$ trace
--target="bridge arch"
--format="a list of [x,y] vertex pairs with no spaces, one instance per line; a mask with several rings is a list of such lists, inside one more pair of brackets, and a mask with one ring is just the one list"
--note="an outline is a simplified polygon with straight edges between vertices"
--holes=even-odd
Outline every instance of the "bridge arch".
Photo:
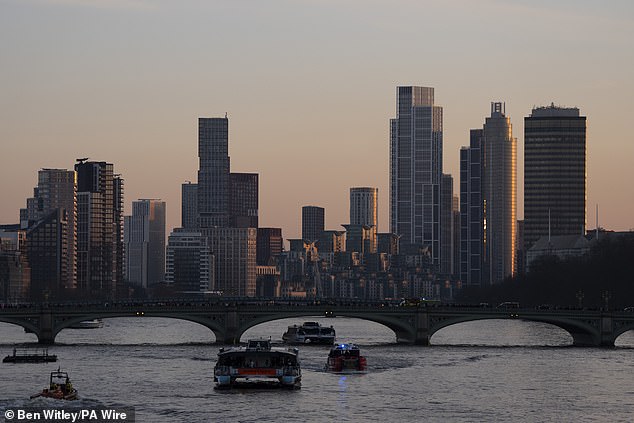
[[123,318],[141,318],[152,317],[187,321],[205,326],[213,332],[216,340],[222,339],[225,335],[225,329],[222,323],[212,316],[203,316],[196,314],[192,314],[184,313],[180,314],[168,313],[163,313],[159,311],[140,311],[133,314],[125,311],[119,312],[105,311],[101,313],[92,312],[88,315],[76,315],[54,322],[50,331],[50,335],[38,329],[35,330],[39,343],[52,344],[59,333],[64,329],[83,321],[98,319]]
[[508,317],[503,318],[499,315],[489,315],[485,314],[466,316],[455,316],[437,321],[431,325],[429,334],[430,338],[437,332],[444,328],[461,323],[486,320],[499,320],[518,319],[523,321],[543,323],[558,327],[571,335],[574,346],[584,346],[595,345],[600,341],[596,339],[597,337],[597,328],[592,321],[586,321],[564,317],[527,316],[524,312],[520,318],[518,314],[510,312]]
[[[416,334],[411,326],[412,319],[405,319],[392,316],[385,316],[364,312],[354,312],[356,311],[342,312],[338,311],[335,316],[370,321],[386,327],[394,332],[397,342],[414,343]],[[281,314],[278,312],[264,313],[242,316],[240,325],[236,328],[232,339],[227,340],[227,343],[234,343],[239,342],[244,333],[250,329],[261,324],[278,320],[297,318],[303,318],[319,316],[325,317],[324,312],[320,313],[310,309],[305,309]]]
[[5,323],[17,326],[23,328],[27,332],[35,334],[39,331],[37,324],[37,322],[33,322],[28,320],[9,317],[4,316],[0,316],[0,323]]
[[521,319],[499,318],[484,318],[466,321],[447,325],[434,331],[430,338],[430,345],[458,345],[523,346],[571,346],[574,342],[571,334],[560,327],[552,324]]

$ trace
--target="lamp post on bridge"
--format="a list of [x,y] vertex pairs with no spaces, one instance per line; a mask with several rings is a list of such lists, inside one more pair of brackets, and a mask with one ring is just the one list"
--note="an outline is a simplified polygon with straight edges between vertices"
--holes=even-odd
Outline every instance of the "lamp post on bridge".
[[576,293],[576,297],[578,301],[578,305],[579,309],[582,309],[582,303],[584,296],[583,290],[582,292],[581,290]]
[[605,302],[605,311],[608,311],[609,309],[608,303],[611,296],[610,297],[610,292],[606,290],[602,293],[602,297]]

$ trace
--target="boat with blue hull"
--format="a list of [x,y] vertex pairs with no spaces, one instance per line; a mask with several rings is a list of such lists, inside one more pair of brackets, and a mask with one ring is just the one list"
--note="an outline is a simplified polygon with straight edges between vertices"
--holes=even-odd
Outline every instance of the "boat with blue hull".
[[218,354],[218,359],[214,369],[214,378],[217,388],[228,388],[241,386],[268,385],[290,388],[299,388],[301,384],[301,371],[298,348],[272,348],[270,340],[261,340],[249,340],[246,347],[238,347],[226,349],[221,348]]

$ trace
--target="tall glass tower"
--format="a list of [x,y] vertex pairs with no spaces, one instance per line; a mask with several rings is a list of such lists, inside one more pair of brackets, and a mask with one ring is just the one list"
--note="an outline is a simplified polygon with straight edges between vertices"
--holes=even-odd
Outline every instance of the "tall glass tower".
[[228,118],[199,118],[199,160],[198,183],[198,204],[199,228],[224,227],[229,226],[229,176],[230,168],[228,152]]
[[485,119],[484,129],[470,130],[470,147],[462,147],[460,154],[460,168],[461,172],[460,191],[461,235],[460,268],[461,280],[468,285],[487,285],[501,282],[504,278],[515,274],[516,225],[516,140],[512,135],[512,128],[510,118],[506,116],[504,103],[495,102],[491,104],[491,115]]
[[441,254],[440,247],[440,190],[442,170],[442,107],[434,105],[434,89],[426,87],[402,86],[397,88],[396,118],[390,120],[390,224],[391,232],[400,235],[402,244],[421,244],[431,247],[434,264],[439,267]]

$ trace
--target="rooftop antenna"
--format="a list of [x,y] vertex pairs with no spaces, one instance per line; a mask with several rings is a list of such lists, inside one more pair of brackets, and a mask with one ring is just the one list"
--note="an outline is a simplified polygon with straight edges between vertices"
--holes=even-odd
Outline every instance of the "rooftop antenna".
[[595,217],[597,220],[597,226],[596,230],[597,236],[597,241],[599,238],[599,203],[597,203],[596,208],[597,212],[595,213]]

